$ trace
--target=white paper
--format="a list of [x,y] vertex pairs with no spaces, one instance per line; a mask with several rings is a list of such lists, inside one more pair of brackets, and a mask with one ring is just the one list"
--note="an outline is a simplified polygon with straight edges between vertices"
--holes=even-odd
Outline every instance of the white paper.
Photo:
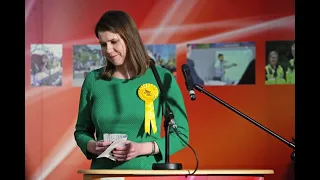
[[129,136],[126,134],[111,134],[105,133],[104,135],[103,133],[104,141],[108,142],[112,142],[118,140],[122,138],[126,138]]
[[104,134],[104,141],[113,141],[113,142],[104,152],[100,154],[97,158],[101,158],[105,157],[110,159],[114,161],[115,161],[115,158],[113,157],[111,152],[117,147],[120,146],[124,146],[127,140],[127,135],[121,134]]

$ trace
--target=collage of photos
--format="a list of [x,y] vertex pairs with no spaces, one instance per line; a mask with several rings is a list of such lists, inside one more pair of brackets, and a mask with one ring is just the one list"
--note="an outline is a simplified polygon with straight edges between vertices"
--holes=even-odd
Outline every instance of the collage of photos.
[[31,66],[30,73],[31,81],[31,86],[61,86],[62,84],[62,45],[60,44],[31,44]]
[[101,47],[99,44],[95,44],[91,45],[74,45],[73,48],[73,86],[77,87],[81,87],[86,76],[90,71],[103,67],[105,64],[105,60],[102,54]]
[[256,47],[254,42],[239,42],[235,43],[221,43],[199,44],[187,44],[187,63],[190,68],[194,83],[199,85],[212,86],[224,86],[228,85],[251,84],[255,84],[255,67],[256,51]]
[[[255,77],[256,46],[255,42],[235,42],[233,43],[217,43],[195,44],[187,44],[186,61],[190,69],[194,83],[203,86],[251,85],[256,84]],[[31,86],[62,86],[62,50],[63,48],[61,44],[31,44],[31,67],[30,71],[31,79]],[[267,41],[266,44],[265,79],[265,85],[284,84],[295,84],[295,41]],[[102,54],[101,47],[99,44],[89,44],[85,45],[73,45],[73,81],[72,83],[74,87],[81,87],[86,76],[91,71],[105,66],[106,62]],[[167,69],[176,77],[177,68],[176,65],[177,49],[175,44],[146,44],[145,47],[148,54],[154,60],[156,64]]]
[[176,52],[177,54],[176,45],[174,44],[156,44],[152,45],[145,45],[145,47],[149,56],[153,59],[154,59],[156,64],[165,68],[168,70],[176,77]]
[[295,42],[293,41],[270,41],[266,42],[266,54],[265,77],[265,84],[267,85],[284,84],[295,84]]

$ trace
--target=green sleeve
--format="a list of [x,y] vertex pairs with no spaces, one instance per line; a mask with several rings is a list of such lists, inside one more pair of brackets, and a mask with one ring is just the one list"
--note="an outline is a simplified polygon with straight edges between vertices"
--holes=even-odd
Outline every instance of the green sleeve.
[[86,157],[87,159],[91,159],[95,155],[87,151],[87,145],[90,140],[95,140],[94,137],[95,128],[90,116],[91,112],[92,101],[91,96],[91,89],[93,81],[93,74],[91,71],[86,77],[83,83],[81,90],[79,104],[78,116],[75,128],[74,136],[77,144]]
[[[167,70],[165,70],[164,76],[162,79],[162,81],[164,85],[164,89],[167,90],[167,101],[169,106],[173,113],[175,122],[178,128],[177,129],[181,138],[183,138],[188,144],[189,142],[189,128],[186,110],[184,103],[184,100],[179,87],[172,73]],[[181,139],[177,136],[172,127],[171,127],[169,132],[170,134],[170,143],[169,154],[172,155],[187,146]],[[156,140],[155,141],[159,147],[160,153],[156,155],[156,159],[159,160],[159,158],[164,161],[165,157],[165,137],[163,137]]]

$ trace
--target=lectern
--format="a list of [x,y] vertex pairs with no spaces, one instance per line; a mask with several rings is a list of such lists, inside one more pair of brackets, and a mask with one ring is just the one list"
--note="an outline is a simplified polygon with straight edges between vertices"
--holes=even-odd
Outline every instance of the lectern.
[[265,169],[255,169],[241,170],[231,169],[229,170],[197,170],[195,174],[191,175],[187,175],[193,172],[193,170],[79,170],[78,173],[83,175],[83,180],[179,180],[183,179],[202,180],[263,180],[265,175],[275,174],[273,170]]

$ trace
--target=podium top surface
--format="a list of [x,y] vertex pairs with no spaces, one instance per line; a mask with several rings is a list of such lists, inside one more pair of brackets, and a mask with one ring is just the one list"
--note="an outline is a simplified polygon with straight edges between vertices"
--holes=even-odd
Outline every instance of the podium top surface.
[[[102,170],[79,170],[78,172],[79,174],[102,175],[122,175],[126,176],[131,175],[129,176],[152,175],[186,175],[190,174],[195,170],[186,170],[188,169],[180,170],[118,170],[104,169]],[[193,175],[228,175],[232,174],[237,175],[261,175],[274,174],[274,171],[269,169],[223,169],[209,170],[211,169],[206,170],[202,169],[203,170],[197,170],[195,174]]]

